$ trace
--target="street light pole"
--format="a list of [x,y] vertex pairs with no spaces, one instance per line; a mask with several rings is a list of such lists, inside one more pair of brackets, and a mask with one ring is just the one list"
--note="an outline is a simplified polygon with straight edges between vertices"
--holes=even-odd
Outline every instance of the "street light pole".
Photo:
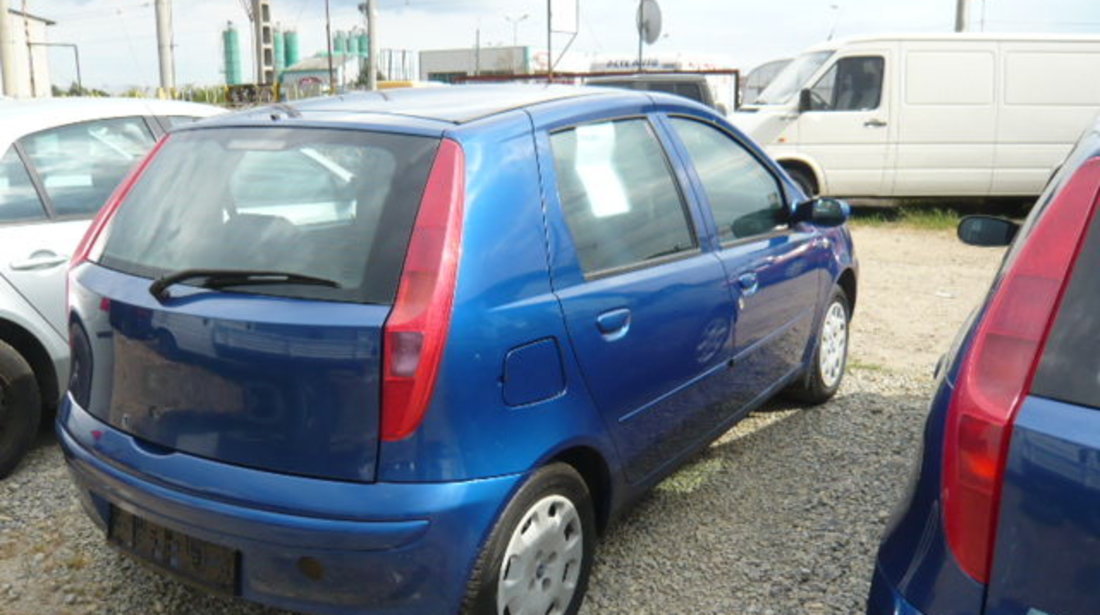
[[515,17],[505,15],[504,19],[511,24],[513,31],[513,47],[518,46],[518,27],[520,23],[528,19],[530,15],[526,13],[521,16]]

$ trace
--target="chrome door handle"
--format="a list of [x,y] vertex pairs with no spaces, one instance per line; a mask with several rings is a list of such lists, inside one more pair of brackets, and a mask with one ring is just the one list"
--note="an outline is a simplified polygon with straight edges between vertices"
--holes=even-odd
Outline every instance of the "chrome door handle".
[[47,269],[55,267],[67,263],[70,257],[63,255],[59,255],[54,252],[47,250],[41,250],[33,253],[25,259],[11,262],[9,267],[15,271],[27,271]]
[[876,118],[875,119],[871,119],[864,122],[864,127],[871,127],[878,128],[887,126],[886,122]]

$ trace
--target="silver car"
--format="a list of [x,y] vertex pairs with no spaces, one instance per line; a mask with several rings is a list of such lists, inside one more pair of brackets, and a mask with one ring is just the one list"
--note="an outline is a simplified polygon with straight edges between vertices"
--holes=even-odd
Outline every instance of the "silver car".
[[99,208],[130,169],[173,124],[192,121],[223,111],[216,107],[173,101],[97,98],[62,98],[25,101],[0,100],[0,479],[13,471],[37,433],[42,414],[51,415],[66,387],[69,367],[68,330],[65,311],[67,262]]

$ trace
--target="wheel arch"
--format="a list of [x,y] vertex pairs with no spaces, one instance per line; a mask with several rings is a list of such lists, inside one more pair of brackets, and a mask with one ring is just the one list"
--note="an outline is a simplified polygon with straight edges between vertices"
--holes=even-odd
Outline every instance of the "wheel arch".
[[827,187],[823,173],[819,165],[810,159],[802,156],[786,156],[775,160],[785,171],[796,170],[806,174],[813,183],[814,193],[818,195],[825,193]]
[[610,468],[604,456],[597,449],[587,446],[576,446],[560,452],[553,457],[550,462],[563,462],[574,468],[584,480],[592,497],[598,531],[603,534],[610,522],[612,515],[612,493],[613,487]]
[[857,297],[858,287],[855,272],[850,268],[845,268],[837,279],[837,284],[844,292],[848,299],[849,305],[849,319],[854,313]]
[[0,318],[0,340],[13,347],[27,362],[34,372],[44,408],[54,408],[58,402],[61,393],[53,360],[49,353],[37,337],[27,329],[19,324],[8,319]]

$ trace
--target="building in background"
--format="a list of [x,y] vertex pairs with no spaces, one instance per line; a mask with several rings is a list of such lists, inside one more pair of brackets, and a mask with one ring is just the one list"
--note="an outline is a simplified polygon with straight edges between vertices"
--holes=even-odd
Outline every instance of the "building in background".
[[16,98],[45,97],[51,96],[51,87],[48,50],[46,46],[28,46],[28,34],[31,43],[48,43],[48,26],[56,25],[54,21],[15,10],[10,10],[7,17],[12,34],[14,50],[14,58],[17,86],[15,92],[2,92],[7,96]]
[[[429,50],[421,51],[419,55],[420,63],[420,79],[450,83],[468,76],[498,76],[536,74],[546,73],[548,66],[546,49],[527,46],[491,46],[476,48]],[[554,70],[571,72],[588,70],[588,60],[579,54],[567,53],[559,62]]]

